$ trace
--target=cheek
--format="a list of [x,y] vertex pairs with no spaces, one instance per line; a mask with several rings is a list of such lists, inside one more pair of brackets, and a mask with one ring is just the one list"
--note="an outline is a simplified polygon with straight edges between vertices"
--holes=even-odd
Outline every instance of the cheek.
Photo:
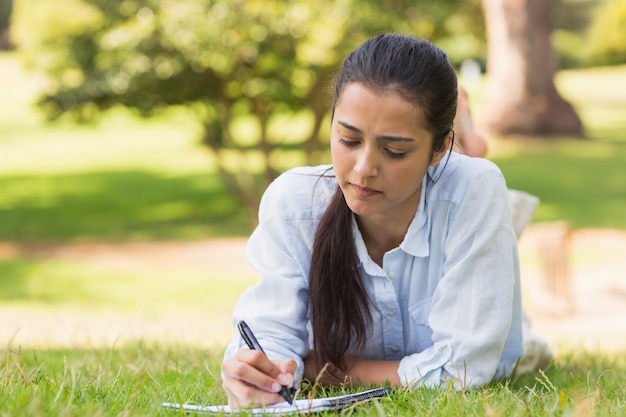
[[338,144],[333,142],[330,147],[332,163],[336,171],[340,169],[341,167],[345,167],[347,162],[347,158],[344,149]]
[[395,170],[393,170],[393,178],[391,181],[397,184],[402,184],[408,189],[412,189],[421,186],[422,181],[426,173],[428,166],[426,162],[418,161],[420,162],[413,161],[411,162],[397,166]]

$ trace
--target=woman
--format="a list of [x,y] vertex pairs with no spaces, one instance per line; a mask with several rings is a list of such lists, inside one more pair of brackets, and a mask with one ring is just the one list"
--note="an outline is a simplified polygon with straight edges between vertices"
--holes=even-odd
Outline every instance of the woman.
[[521,314],[517,244],[509,210],[506,184],[500,171],[491,162],[450,152],[454,138],[453,124],[457,100],[457,76],[444,53],[427,41],[387,33],[366,41],[345,59],[336,80],[332,108],[331,141],[332,166],[296,168],[283,174],[265,191],[259,213],[259,225],[250,238],[246,252],[250,263],[263,275],[259,283],[244,292],[234,312],[233,321],[245,320],[256,334],[267,355],[247,349],[237,334],[227,348],[222,369],[223,385],[232,407],[281,402],[280,385],[295,386],[301,377],[313,380],[322,372],[321,381],[329,384],[435,386],[451,383],[459,390],[474,387],[511,374],[522,353]]

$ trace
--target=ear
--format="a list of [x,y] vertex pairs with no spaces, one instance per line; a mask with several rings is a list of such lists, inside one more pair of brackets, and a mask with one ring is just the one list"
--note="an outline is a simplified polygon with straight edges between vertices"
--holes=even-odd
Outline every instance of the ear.
[[433,166],[438,164],[446,154],[449,149],[450,151],[452,141],[454,137],[454,131],[450,130],[449,134],[445,138],[443,143],[441,149],[433,154],[433,157],[430,165]]

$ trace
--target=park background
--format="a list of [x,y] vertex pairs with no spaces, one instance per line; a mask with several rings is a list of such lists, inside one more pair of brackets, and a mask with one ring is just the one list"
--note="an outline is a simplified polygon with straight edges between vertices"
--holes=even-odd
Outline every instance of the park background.
[[[267,181],[290,165],[327,160],[327,115],[317,127],[315,109],[327,104],[308,101],[307,90],[315,80],[293,45],[303,48],[305,57],[322,57],[315,63],[327,82],[342,55],[363,39],[386,28],[428,37],[447,51],[470,95],[473,114],[478,121],[486,111],[488,42],[480,1],[456,2],[405,2],[331,2],[345,5],[340,14],[328,13],[327,2],[295,2],[281,21],[290,29],[275,28],[280,37],[262,26],[286,10],[283,2],[247,2],[246,14],[237,14],[236,1],[137,2],[0,0],[0,11],[12,4],[11,29],[3,35],[7,52],[0,52],[0,343],[6,353],[0,363],[3,415],[151,415],[160,413],[157,403],[174,399],[189,402],[223,401],[219,388],[219,354],[231,334],[229,316],[237,297],[258,278],[245,263],[243,248],[254,223],[255,202]],[[555,84],[560,95],[572,104],[584,127],[584,136],[565,134],[490,134],[488,157],[501,167],[511,188],[527,191],[541,198],[532,223],[520,242],[525,303],[537,332],[548,340],[557,355],[556,364],[537,379],[521,380],[514,396],[490,403],[487,394],[468,400],[447,392],[448,412],[438,399],[424,400],[430,413],[456,415],[472,412],[504,414],[508,403],[531,405],[533,413],[548,415],[624,415],[624,376],[601,377],[626,368],[626,281],[626,179],[626,7],[623,1],[569,1],[555,3],[551,43],[556,55]],[[196,80],[167,48],[139,49],[151,32],[145,26],[159,14],[166,25],[168,13],[179,13],[178,27],[187,27],[185,46],[199,40],[216,55],[234,52],[272,56],[261,70],[250,64],[246,71],[230,71],[241,63],[217,60],[201,62],[241,77],[228,79],[227,90],[246,99],[233,103],[227,124],[232,141],[207,142],[207,125],[219,133],[219,108],[206,103],[221,84],[201,88],[203,80]],[[569,289],[551,292],[545,266],[546,251],[565,251]],[[211,24],[188,11],[214,7]],[[103,72],[88,73],[82,66],[95,56]],[[130,62],[145,70],[121,77],[119,69]],[[268,98],[278,103],[263,125],[263,106]],[[481,73],[460,71],[465,61],[477,63]],[[407,14],[389,13],[389,4],[408,9]],[[110,83],[94,95],[98,79]],[[281,79],[282,71],[302,81],[291,86],[293,78]],[[325,16],[338,20],[334,24],[320,23]],[[404,410],[408,416],[416,405],[409,402]],[[568,234],[553,242],[555,232]],[[309,139],[316,127],[320,136]]]

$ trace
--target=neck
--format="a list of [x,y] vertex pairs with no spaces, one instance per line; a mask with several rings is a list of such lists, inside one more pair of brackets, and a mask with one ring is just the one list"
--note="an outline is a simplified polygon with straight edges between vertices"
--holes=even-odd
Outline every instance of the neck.
[[364,219],[357,217],[357,221],[367,249],[370,256],[378,265],[382,266],[383,257],[385,253],[399,246],[403,241],[411,221],[402,223],[396,222],[391,224],[387,221],[378,221],[372,218]]

